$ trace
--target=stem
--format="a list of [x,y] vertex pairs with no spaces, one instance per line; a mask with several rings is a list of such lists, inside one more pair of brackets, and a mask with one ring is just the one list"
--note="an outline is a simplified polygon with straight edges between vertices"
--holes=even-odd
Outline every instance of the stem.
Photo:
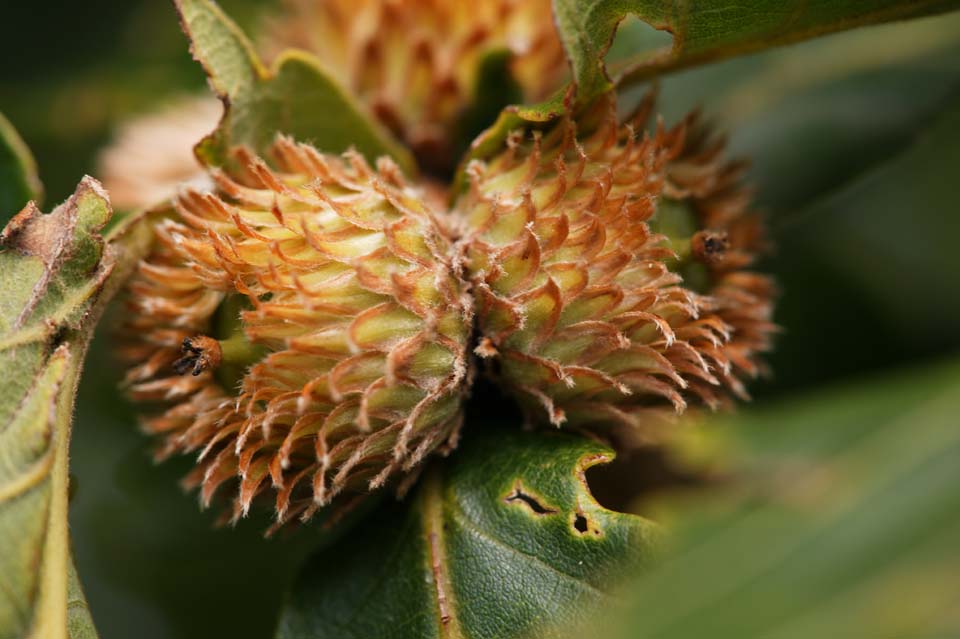
[[247,367],[261,360],[266,353],[266,349],[263,345],[251,343],[247,338],[241,329],[237,326],[237,330],[228,338],[219,342],[222,354],[222,363],[225,365],[230,365]]

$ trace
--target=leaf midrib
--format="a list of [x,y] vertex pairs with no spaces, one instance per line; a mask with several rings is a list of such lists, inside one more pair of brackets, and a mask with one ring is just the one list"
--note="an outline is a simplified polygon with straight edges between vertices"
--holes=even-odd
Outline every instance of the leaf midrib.
[[[460,624],[458,607],[454,596],[447,557],[448,553],[445,542],[443,489],[440,484],[442,475],[435,469],[424,479],[420,502],[423,537],[429,563],[429,569],[433,579],[433,598],[435,602],[439,636],[445,639],[460,639],[464,636]],[[444,620],[444,612],[449,614]]]

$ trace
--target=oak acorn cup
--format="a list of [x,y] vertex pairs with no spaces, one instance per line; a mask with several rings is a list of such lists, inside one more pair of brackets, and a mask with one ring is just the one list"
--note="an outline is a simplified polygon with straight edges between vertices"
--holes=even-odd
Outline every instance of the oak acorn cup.
[[145,429],[163,438],[160,458],[175,452],[198,454],[198,466],[186,484],[200,486],[205,505],[222,483],[238,483],[232,518],[245,514],[256,496],[272,491],[278,520],[306,518],[346,489],[369,490],[416,466],[427,454],[454,447],[461,422],[461,400],[469,381],[467,347],[473,309],[450,236],[417,189],[408,184],[390,160],[382,159],[375,170],[355,153],[332,157],[282,137],[274,147],[278,171],[241,150],[238,158],[245,171],[239,177],[213,170],[217,193],[181,192],[168,219],[157,228],[156,246],[130,284],[127,358],[138,363],[126,376],[134,400],[169,402],[170,408],[145,420]]
[[742,167],[722,159],[723,146],[694,115],[668,131],[658,121],[648,133],[651,104],[647,104],[625,125],[618,125],[612,104],[600,104],[583,120],[596,122],[582,133],[569,117],[545,135],[516,133],[497,157],[469,166],[470,187],[455,205],[466,224],[470,276],[476,298],[480,341],[475,351],[481,358],[497,360],[496,375],[504,389],[518,397],[534,422],[614,429],[610,434],[627,441],[648,441],[669,413],[681,413],[691,404],[718,408],[731,396],[747,397],[741,378],[754,376],[763,368],[756,356],[770,347],[773,285],[767,277],[746,270],[765,244],[759,218],[747,208],[748,196],[738,183]]

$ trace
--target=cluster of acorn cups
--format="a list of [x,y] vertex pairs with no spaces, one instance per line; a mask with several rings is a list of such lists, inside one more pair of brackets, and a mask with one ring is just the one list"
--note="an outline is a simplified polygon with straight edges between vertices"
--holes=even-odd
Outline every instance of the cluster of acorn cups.
[[723,144],[694,115],[669,130],[652,118],[650,100],[624,122],[606,97],[586,112],[561,118],[543,130],[512,132],[498,151],[466,165],[464,185],[448,192],[434,181],[407,176],[387,157],[370,162],[357,153],[329,154],[282,136],[263,159],[242,148],[234,148],[231,169],[207,169],[212,189],[182,188],[157,225],[154,247],[129,284],[125,355],[133,364],[126,377],[132,398],[151,403],[144,427],[161,438],[159,456],[191,452],[199,461],[186,483],[200,487],[204,505],[220,490],[235,495],[227,519],[243,517],[256,499],[272,502],[278,523],[306,519],[336,499],[391,484],[403,490],[429,455],[454,449],[464,421],[463,408],[477,374],[487,374],[522,406],[529,425],[586,429],[624,446],[648,440],[690,406],[716,408],[745,393],[742,380],[761,371],[758,355],[770,346],[773,287],[770,279],[749,269],[764,245],[762,225],[740,183],[742,165],[723,158]]

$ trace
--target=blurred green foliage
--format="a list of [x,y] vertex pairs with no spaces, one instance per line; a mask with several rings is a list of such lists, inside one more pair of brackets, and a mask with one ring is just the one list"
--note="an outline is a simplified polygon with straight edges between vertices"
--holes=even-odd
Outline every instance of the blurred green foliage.
[[[201,68],[192,60],[171,3],[152,0],[94,0],[76,3],[63,0],[34,6],[28,3],[5,3],[0,28],[0,55],[5,62],[0,78],[0,109],[17,129],[36,158],[49,202],[56,203],[66,199],[84,173],[94,174],[97,152],[108,142],[115,126],[135,113],[148,112],[179,91],[206,91],[205,77]],[[274,2],[259,0],[225,0],[219,4],[243,25],[248,25],[274,6]]]
[[673,531],[664,561],[629,589],[623,617],[595,636],[670,639],[698,637],[799,639],[813,637],[841,637],[849,639],[956,637],[960,631],[960,557],[956,551],[960,530],[960,437],[956,416],[960,408],[960,364],[955,361],[811,394],[772,406],[730,423],[713,423],[675,454],[685,463],[709,469],[712,474],[725,478],[722,490],[684,500],[660,498],[662,517]]
[[0,112],[0,210],[14,212],[19,211],[29,200],[39,200],[42,196],[42,185],[36,172],[36,167],[32,154],[7,119]]

